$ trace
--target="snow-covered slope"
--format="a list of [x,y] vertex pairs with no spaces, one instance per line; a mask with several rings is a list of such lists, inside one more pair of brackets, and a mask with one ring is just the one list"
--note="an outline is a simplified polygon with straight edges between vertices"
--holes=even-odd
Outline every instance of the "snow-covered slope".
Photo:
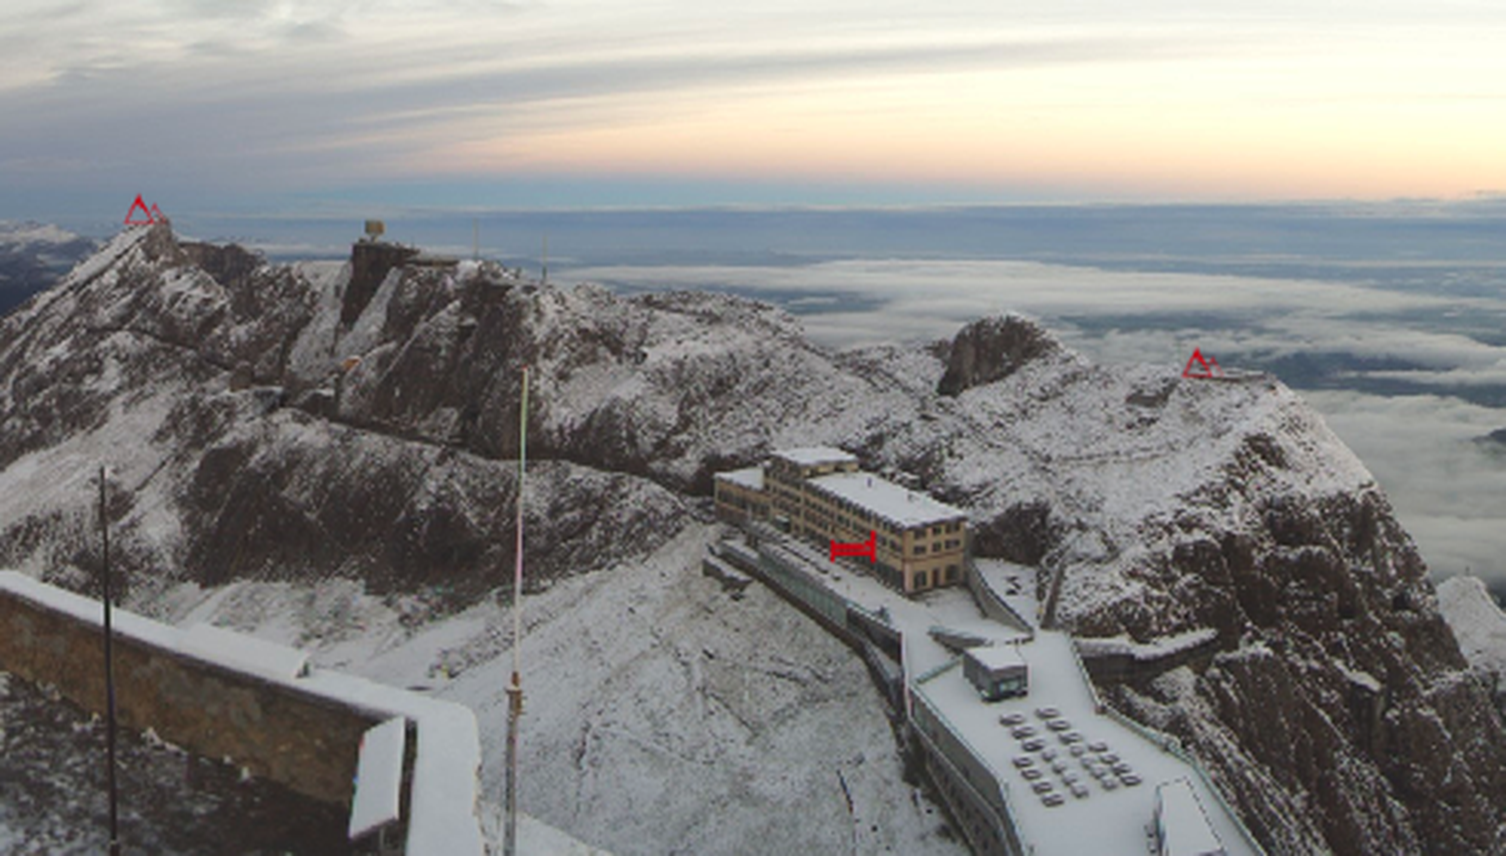
[[1444,581],[1438,585],[1439,607],[1458,640],[1461,651],[1471,665],[1498,677],[1506,691],[1506,614],[1492,596],[1481,579],[1470,576],[1457,576]]
[[1468,674],[1415,549],[1365,468],[1292,392],[1270,377],[1197,382],[1167,367],[1096,367],[1023,318],[986,319],[936,347],[831,353],[808,344],[794,319],[769,306],[721,295],[673,293],[621,298],[596,287],[540,288],[487,263],[438,267],[268,266],[241,250],[182,243],[164,226],[125,232],[57,286],[0,323],[0,563],[84,587],[93,566],[89,477],[100,462],[112,467],[111,510],[135,609],[175,619],[206,615],[319,650],[320,658],[398,683],[427,683],[476,707],[495,749],[505,663],[493,595],[510,572],[520,367],[531,366],[529,531],[533,757],[541,787],[522,804],[544,820],[616,852],[743,852],[755,828],[798,849],[831,850],[850,832],[832,762],[874,810],[866,831],[899,852],[946,847],[900,781],[877,695],[863,683],[861,666],[757,588],[733,602],[697,574],[694,558],[711,472],[752,463],[777,446],[832,444],[970,511],[978,553],[1040,567],[1039,593],[1049,621],[1085,636],[1128,639],[1151,650],[1162,637],[1213,630],[1218,650],[1207,661],[1098,688],[1115,705],[1182,738],[1212,771],[1257,836],[1274,852],[1483,851],[1500,844],[1506,787],[1506,738],[1486,688]]
[[[522,808],[584,841],[616,853],[846,853],[855,837],[860,853],[961,854],[965,847],[940,835],[940,811],[903,783],[903,764],[883,709],[860,661],[824,631],[761,586],[736,595],[701,573],[700,558],[716,528],[695,524],[649,557],[562,582],[525,602],[523,661],[525,712],[521,725]],[[312,649],[316,662],[397,685],[430,688],[437,696],[465,703],[476,712],[483,734],[483,790],[493,801],[501,800],[506,685],[511,669],[509,611],[488,599],[442,621],[414,622],[412,600],[372,597],[356,584],[332,581],[309,588],[288,583],[242,582],[211,591],[185,584],[161,600],[178,622],[211,620]],[[853,815],[849,818],[839,773],[853,794]]]

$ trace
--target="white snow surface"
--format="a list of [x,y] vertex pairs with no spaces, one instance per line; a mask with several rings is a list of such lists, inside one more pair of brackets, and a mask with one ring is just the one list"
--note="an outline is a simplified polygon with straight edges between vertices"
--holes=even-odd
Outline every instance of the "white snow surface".
[[360,743],[355,787],[348,827],[349,838],[355,839],[381,826],[400,820],[401,787],[406,739],[406,719],[394,717],[368,729]]
[[1158,819],[1167,856],[1203,856],[1220,852],[1220,844],[1209,825],[1206,814],[1190,782],[1183,779],[1164,783],[1158,787]]
[[837,473],[808,479],[810,484],[835,496],[846,500],[902,527],[910,527],[965,518],[967,514],[963,510],[938,501],[923,492],[913,491],[875,475],[859,472],[855,473]]
[[1439,609],[1452,629],[1466,659],[1471,665],[1506,678],[1506,614],[1496,602],[1480,578],[1471,576],[1456,576],[1443,581],[1437,587]]
[[[620,854],[682,852],[705,854],[846,852],[856,834],[860,853],[965,854],[965,846],[941,836],[942,812],[901,782],[902,764],[880,699],[858,657],[763,586],[752,586],[738,601],[700,571],[700,558],[720,527],[694,526],[647,559],[559,582],[546,592],[524,597],[522,662],[525,702],[520,741],[520,809],[581,841]],[[175,621],[223,621],[280,643],[301,640],[317,665],[397,686],[411,687],[475,711],[479,726],[483,817],[502,801],[507,681],[511,669],[510,612],[488,601],[442,620],[412,626],[402,621],[403,602],[366,595],[358,582],[332,579],[313,586],[243,581],[214,591],[185,583],[163,598]],[[837,771],[852,790],[855,814],[849,818]],[[800,817],[800,823],[770,825],[769,817]],[[430,754],[420,731],[420,758]]]
[[1086,655],[1126,655],[1139,660],[1152,660],[1171,655],[1209,642],[1218,637],[1214,628],[1200,628],[1142,643],[1134,641],[1127,636],[1084,638],[1078,640],[1079,650]]
[[804,466],[812,466],[830,463],[856,463],[858,459],[854,455],[841,449],[824,446],[816,446],[776,450],[772,454],[796,464]]
[[716,478],[755,490],[764,490],[764,470],[762,466],[756,466],[716,474]]
[[182,649],[204,659],[230,666],[241,671],[283,681],[307,675],[309,659],[305,653],[294,648],[240,634],[203,623],[188,626],[182,637]]

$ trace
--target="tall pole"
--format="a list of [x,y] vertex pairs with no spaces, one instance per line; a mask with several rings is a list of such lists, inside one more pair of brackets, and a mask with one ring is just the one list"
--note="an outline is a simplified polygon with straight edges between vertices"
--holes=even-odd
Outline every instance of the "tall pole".
[[116,764],[116,711],[113,672],[112,592],[109,556],[109,530],[107,513],[106,470],[102,465],[99,471],[99,520],[102,536],[103,601],[104,621],[104,651],[107,709],[107,773],[109,808],[109,851],[112,856],[119,856],[121,849],[118,834],[118,818]]
[[519,470],[516,503],[516,523],[515,568],[513,592],[513,621],[512,644],[513,665],[510,685],[507,689],[508,701],[508,722],[506,752],[506,812],[504,846],[504,856],[516,856],[517,792],[517,759],[518,727],[523,705],[520,658],[521,624],[520,616],[523,573],[523,505],[526,470],[526,433],[528,406],[528,366],[523,366],[519,445]]
[[479,260],[479,218],[473,218],[473,260]]
[[541,285],[547,285],[548,259],[548,243],[547,234],[543,236],[541,279]]

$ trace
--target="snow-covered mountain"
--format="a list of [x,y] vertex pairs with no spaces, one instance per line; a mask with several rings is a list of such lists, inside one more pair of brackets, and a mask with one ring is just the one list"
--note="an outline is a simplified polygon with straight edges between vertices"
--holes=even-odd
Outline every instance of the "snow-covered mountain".
[[32,222],[0,221],[0,314],[8,312],[34,294],[54,285],[77,263],[97,249],[97,242],[56,227]]
[[[807,343],[795,319],[769,306],[716,294],[670,293],[621,298],[597,287],[543,288],[487,263],[397,265],[372,251],[350,263],[271,266],[238,248],[185,243],[161,226],[128,231],[0,324],[0,563],[84,588],[92,566],[89,479],[100,462],[112,467],[111,509],[134,608],[173,620],[208,617],[313,649],[320,661],[463,700],[479,711],[489,751],[484,784],[496,798],[506,633],[494,593],[511,571],[520,368],[531,367],[527,522],[530,587],[524,761],[536,781],[522,808],[590,842],[619,852],[744,852],[753,839],[792,853],[842,849],[858,831],[865,851],[956,852],[931,804],[913,794],[861,663],[758,587],[735,597],[699,574],[698,549],[715,534],[703,518],[711,474],[792,445],[835,444],[970,511],[980,553],[1038,566],[1046,619],[1084,636],[1155,638],[1211,627],[1220,648],[1208,661],[1098,689],[1129,714],[1179,736],[1198,755],[1262,842],[1273,852],[1485,852],[1506,844],[1506,736],[1484,680],[1468,670],[1412,543],[1366,469],[1291,391],[1267,376],[1203,382],[1178,377],[1179,366],[1096,367],[1023,318],[985,319],[929,349],[877,348],[834,354]],[[848,817],[836,771],[855,789],[855,817]]]

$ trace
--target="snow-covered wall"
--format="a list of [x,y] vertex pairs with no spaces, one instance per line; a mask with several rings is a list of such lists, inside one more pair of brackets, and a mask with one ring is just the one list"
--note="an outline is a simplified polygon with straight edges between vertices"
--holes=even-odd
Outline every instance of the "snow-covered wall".
[[[151,728],[163,738],[207,757],[228,757],[248,770],[318,800],[349,805],[361,738],[368,728],[396,716],[416,723],[418,742],[412,782],[406,853],[413,854],[482,854],[484,850],[476,810],[480,747],[475,718],[468,708],[350,676],[308,668],[300,652],[254,639],[230,645],[237,633],[207,628],[178,629],[118,609],[114,613],[114,673],[118,717],[127,728]],[[31,682],[55,685],[66,698],[94,712],[106,708],[101,603],[12,572],[0,572],[0,668]]]

